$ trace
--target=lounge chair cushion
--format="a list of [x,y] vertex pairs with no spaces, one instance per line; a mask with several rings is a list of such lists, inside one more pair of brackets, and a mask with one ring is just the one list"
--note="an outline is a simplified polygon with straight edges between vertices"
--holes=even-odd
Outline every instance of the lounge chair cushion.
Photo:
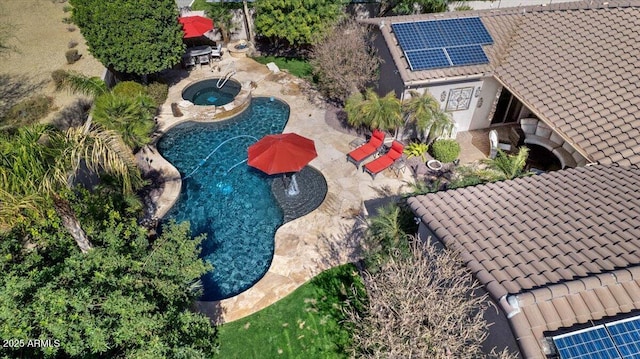
[[369,163],[364,166],[364,170],[369,173],[373,176],[378,173],[391,166],[395,161],[401,157],[403,152],[404,146],[399,141],[394,141],[388,153],[380,157]]
[[354,163],[357,167],[364,160],[377,152],[382,145],[386,136],[384,132],[378,130],[374,130],[371,137],[368,142],[357,148],[347,154],[347,160]]

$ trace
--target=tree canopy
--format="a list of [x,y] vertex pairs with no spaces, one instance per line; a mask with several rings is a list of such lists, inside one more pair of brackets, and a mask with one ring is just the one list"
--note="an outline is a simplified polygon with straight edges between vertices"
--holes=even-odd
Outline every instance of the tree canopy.
[[183,33],[182,29],[178,22],[178,11],[174,0],[70,0],[73,10],[72,20],[80,29],[87,42],[89,52],[106,67],[120,72],[145,76],[171,67],[179,62],[184,52],[184,46],[182,41]]
[[311,63],[314,69],[314,73],[318,79],[318,86],[328,98],[344,102],[352,93],[365,90],[367,84],[371,83],[376,79],[380,60],[372,44],[372,36],[366,27],[359,25],[355,20],[351,19],[336,26],[312,48]]
[[0,236],[0,291],[0,337],[27,341],[31,338],[51,340],[48,347],[3,348],[3,357],[17,358],[210,358],[216,349],[216,334],[207,317],[189,311],[190,306],[198,294],[198,278],[211,268],[198,257],[201,238],[190,239],[188,224],[171,223],[165,226],[159,237],[150,242],[146,229],[136,224],[136,218],[129,215],[125,200],[114,194],[78,190],[68,198],[95,244],[94,249],[85,255],[77,251],[73,240],[61,227],[60,219],[50,213],[33,225],[16,227],[10,232]]
[[256,13],[255,24],[256,31],[265,37],[275,40],[285,40],[292,45],[314,44],[343,16],[346,0],[256,0],[254,5]]

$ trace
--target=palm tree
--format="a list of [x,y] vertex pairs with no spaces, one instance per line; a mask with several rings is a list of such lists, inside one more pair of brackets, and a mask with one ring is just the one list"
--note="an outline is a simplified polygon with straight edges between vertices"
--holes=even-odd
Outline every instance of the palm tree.
[[61,86],[72,92],[83,94],[92,98],[94,102],[92,108],[91,115],[84,125],[84,134],[89,133],[92,123],[92,118],[104,128],[117,131],[122,137],[125,143],[134,151],[147,144],[151,141],[151,134],[155,125],[153,118],[156,108],[152,98],[145,94],[140,94],[135,97],[127,96],[111,92],[104,81],[98,77],[90,77],[74,72],[67,72]]
[[139,172],[134,163],[132,154],[116,133],[92,126],[87,134],[82,128],[71,128],[63,132],[45,124],[20,128],[15,135],[3,135],[0,139],[0,199],[0,228],[8,229],[32,216],[44,216],[51,205],[60,217],[63,225],[74,239],[82,252],[86,253],[92,248],[92,244],[80,224],[69,202],[63,194],[70,186],[78,169],[84,166],[97,173],[104,172],[119,178],[125,193],[129,193],[142,183]]
[[529,151],[528,147],[519,147],[518,153],[514,155],[507,154],[499,149],[495,159],[488,159],[484,161],[489,168],[497,172],[500,179],[512,179],[528,174],[524,171]]
[[405,124],[414,123],[419,133],[418,136],[424,136],[425,141],[429,137],[440,137],[445,131],[449,131],[453,126],[453,122],[449,114],[441,110],[439,102],[428,92],[421,94],[414,90],[409,91],[411,98],[403,104],[403,109],[406,116],[406,120]]
[[94,121],[107,129],[113,130],[119,133],[126,144],[135,151],[138,149],[151,142],[151,134],[155,126],[153,119],[153,114],[156,107],[153,101],[149,96],[141,94],[135,97],[130,97],[110,93],[99,96],[96,100],[94,108],[92,113]]
[[403,125],[402,116],[402,106],[400,101],[392,91],[383,97],[379,97],[373,89],[370,88],[366,90],[364,97],[361,94],[357,93],[349,97],[345,106],[345,110],[348,116],[347,121],[353,126],[366,126],[371,129],[378,129],[388,131],[394,130],[397,136],[399,126]]
[[[108,87],[104,80],[98,77],[89,77],[69,70],[66,74],[62,83],[62,87],[73,93],[79,93],[87,96],[94,100],[100,96],[109,93]],[[91,125],[91,115],[85,123],[84,128],[85,133],[89,132]]]

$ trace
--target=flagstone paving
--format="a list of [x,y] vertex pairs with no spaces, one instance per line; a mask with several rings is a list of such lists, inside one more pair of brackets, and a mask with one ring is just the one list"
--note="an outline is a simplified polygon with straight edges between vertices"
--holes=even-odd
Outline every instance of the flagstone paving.
[[[220,69],[224,69],[230,61],[234,61],[237,72],[232,78],[249,88],[249,82],[253,82],[252,96],[272,96],[286,101],[291,108],[290,118],[283,132],[294,132],[314,140],[319,157],[309,163],[325,176],[328,187],[327,196],[319,208],[307,215],[284,224],[276,231],[274,257],[268,272],[252,287],[239,295],[222,301],[197,303],[197,308],[208,315],[217,323],[233,321],[253,313],[279,300],[322,271],[334,266],[356,260],[358,256],[359,226],[358,214],[362,211],[364,201],[387,194],[396,194],[407,190],[407,183],[412,182],[411,170],[398,173],[388,170],[378,175],[375,180],[346,161],[346,153],[351,150],[349,144],[356,136],[336,131],[326,123],[324,105],[311,103],[301,89],[305,88],[301,80],[285,73],[273,74],[266,67],[250,59],[232,58],[226,53],[222,61],[211,68],[207,66],[178,74],[170,90],[169,96],[158,118],[159,128],[163,131],[180,122],[202,117],[196,108],[184,108],[182,117],[174,117],[169,104],[182,101],[181,91],[189,83],[203,79],[222,76]],[[179,196],[181,180],[178,172],[151,147],[137,155],[144,167],[152,167],[163,172],[167,180],[164,191],[157,200],[159,216],[163,216]],[[474,157],[481,156],[476,152]]]

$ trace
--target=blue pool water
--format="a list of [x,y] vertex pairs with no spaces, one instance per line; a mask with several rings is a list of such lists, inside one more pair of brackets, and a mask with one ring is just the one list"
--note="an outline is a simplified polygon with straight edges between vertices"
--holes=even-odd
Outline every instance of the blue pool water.
[[183,177],[182,190],[177,202],[165,217],[179,221],[190,220],[193,235],[206,233],[207,237],[202,246],[202,257],[214,265],[214,270],[203,277],[204,291],[202,300],[209,301],[231,297],[249,288],[266,273],[273,257],[275,231],[283,222],[283,214],[270,190],[270,178],[261,171],[249,167],[246,163],[248,147],[266,134],[281,133],[289,117],[289,106],[283,102],[266,98],[254,98],[250,106],[241,114],[231,119],[218,123],[186,123],[170,129],[158,143],[159,152],[178,169]]

